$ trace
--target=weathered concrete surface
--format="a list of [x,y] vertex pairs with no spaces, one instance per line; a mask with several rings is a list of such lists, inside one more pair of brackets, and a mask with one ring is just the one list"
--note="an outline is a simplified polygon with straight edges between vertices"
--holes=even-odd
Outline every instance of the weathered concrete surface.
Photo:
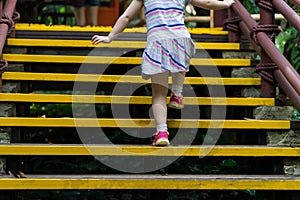
[[281,120],[292,119],[293,115],[293,110],[295,109],[291,106],[261,106],[254,109],[254,115],[255,119],[266,120]]
[[300,159],[298,158],[288,159],[290,158],[285,158],[283,161],[283,166],[284,164],[283,170],[284,174],[289,175],[298,175],[296,176],[300,175]]
[[[11,128],[0,128],[0,145],[2,144],[6,144],[10,143],[11,135]],[[6,172],[6,158],[4,157],[0,157],[0,174],[5,174]]]

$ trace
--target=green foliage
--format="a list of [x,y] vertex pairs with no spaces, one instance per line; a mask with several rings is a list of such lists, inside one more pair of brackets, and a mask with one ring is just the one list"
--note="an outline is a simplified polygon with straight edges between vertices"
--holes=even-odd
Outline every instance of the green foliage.
[[72,109],[72,105],[70,104],[37,104],[33,103],[30,107],[30,113],[32,116],[36,116],[55,117],[71,117]]
[[299,34],[297,30],[293,27],[288,27],[285,31],[279,34],[276,38],[275,42],[277,47],[285,56],[297,71],[299,72],[300,68],[300,59]]
[[300,112],[295,108],[293,112],[293,119],[296,120],[300,120]]
[[299,15],[300,13],[300,9],[294,2],[294,0],[285,0],[286,3]]
[[[284,31],[277,35],[275,42],[277,47],[285,56],[288,60],[299,73],[300,71],[300,50],[299,43],[300,45],[299,35],[298,31],[292,26],[288,24]],[[298,7],[290,0],[286,0],[286,2],[296,13],[300,14],[300,11]]]
[[259,8],[256,4],[254,0],[245,0],[243,3],[243,4],[249,13],[254,14],[260,13],[259,12]]
[[59,25],[64,25],[62,24],[71,25],[75,25],[75,17],[73,16],[73,12],[71,8],[71,6],[61,5],[46,5],[43,9],[41,15],[38,16],[37,19],[39,23],[44,23],[47,25],[54,25],[52,24]]

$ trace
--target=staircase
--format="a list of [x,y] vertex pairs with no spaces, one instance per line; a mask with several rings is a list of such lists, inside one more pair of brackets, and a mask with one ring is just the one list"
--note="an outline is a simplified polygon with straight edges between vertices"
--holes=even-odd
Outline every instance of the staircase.
[[[93,34],[106,34],[111,30],[105,27],[93,28],[16,24],[16,38],[8,38],[3,57],[12,66],[17,66],[18,70],[5,72],[2,77],[4,84],[15,83],[19,86],[13,93],[0,93],[0,101],[4,104],[14,105],[17,113],[0,117],[0,126],[6,128],[11,127],[11,143],[0,145],[0,153],[8,162],[7,170],[20,171],[26,174],[6,175],[0,176],[0,190],[93,190],[97,189],[122,190],[138,190],[142,189],[167,190],[294,190],[300,190],[300,178],[284,175],[281,169],[276,168],[284,157],[299,157],[300,147],[266,145],[266,131],[271,130],[285,131],[299,128],[298,123],[288,120],[261,120],[253,118],[253,108],[260,106],[275,106],[275,98],[243,97],[241,91],[246,87],[260,88],[260,78],[231,78],[232,68],[252,68],[257,61],[246,58],[222,58],[222,52],[230,52],[252,51],[245,48],[245,41],[240,44],[227,42],[227,32],[219,28],[189,30],[197,46],[197,53],[191,62],[191,69],[187,76],[184,87],[185,102],[186,108],[182,111],[168,110],[168,124],[171,135],[171,145],[167,147],[152,147],[150,138],[154,131],[155,124],[151,115],[151,92],[150,82],[141,79],[139,68],[142,52],[145,45],[145,28],[128,29],[115,41],[110,44],[101,44],[96,48],[89,41]],[[246,165],[247,171],[218,172],[207,174],[205,170],[192,174],[186,174],[176,169],[176,163],[190,158],[196,165],[185,167],[205,169],[205,162],[220,161],[231,159]],[[61,158],[69,161],[79,157],[91,157],[104,165],[91,173],[83,173],[74,174],[72,169],[51,165],[52,159]],[[33,114],[34,108],[47,108],[54,111],[46,117],[43,112]],[[49,173],[44,174],[32,169],[36,164],[45,169],[49,166]],[[35,156],[49,163],[35,163]]]

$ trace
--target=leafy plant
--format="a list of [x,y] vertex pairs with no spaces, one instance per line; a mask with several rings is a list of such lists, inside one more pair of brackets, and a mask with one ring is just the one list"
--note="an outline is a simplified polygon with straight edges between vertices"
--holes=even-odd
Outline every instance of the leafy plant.
[[285,31],[281,33],[277,36],[275,41],[278,48],[285,56],[297,71],[299,72],[300,68],[300,51],[299,42],[300,44],[299,38],[299,34],[297,30],[293,27],[288,27]]
[[259,8],[256,4],[254,0],[245,0],[243,3],[248,12],[252,14],[256,14],[259,13]]
[[[276,45],[279,49],[285,56],[297,71],[300,72],[300,49],[299,44],[300,46],[299,34],[297,30],[292,26],[288,23],[287,22],[287,26],[282,28],[284,28],[284,32],[281,33],[277,36],[275,41]],[[286,2],[298,15],[300,14],[300,10],[298,6],[291,0],[286,0]]]

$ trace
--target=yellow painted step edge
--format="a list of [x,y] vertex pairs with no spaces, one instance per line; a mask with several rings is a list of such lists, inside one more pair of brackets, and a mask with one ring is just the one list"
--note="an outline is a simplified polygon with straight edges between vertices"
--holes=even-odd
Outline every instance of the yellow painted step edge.
[[[103,43],[98,45],[94,45],[88,40],[69,40],[47,39],[28,39],[12,38],[8,38],[6,44],[6,45],[11,46],[31,46],[35,47],[39,46],[48,47],[84,47],[93,48],[98,47],[98,48],[102,47],[115,48],[131,48],[135,49],[145,48],[146,42],[144,41],[114,41],[109,44],[107,44]],[[224,50],[239,50],[240,48],[240,44],[238,43],[234,43],[202,42],[195,42],[195,45],[197,49],[201,49]]]
[[[0,101],[5,102],[36,102],[57,103],[92,103],[99,104],[97,103],[114,104],[152,104],[152,98],[148,96],[120,96],[98,95],[74,95],[52,94],[31,94],[9,93],[0,93]],[[184,97],[184,105],[220,105],[251,106],[257,106],[261,105],[268,106],[275,106],[275,98],[234,98],[226,97],[228,98],[216,97]],[[169,101],[169,96],[166,100]]]
[[[5,72],[2,76],[3,81],[4,80],[29,81],[67,81],[71,82],[75,81],[84,82],[106,82],[129,83],[141,83],[145,84],[150,83],[150,80],[144,80],[141,76],[123,75],[106,75],[84,74],[75,74],[53,73],[41,73],[19,72]],[[257,85],[261,85],[261,78],[225,78],[203,77],[186,77],[184,84],[203,85],[250,85],[252,86]],[[169,81],[171,85],[172,80],[170,76]]]
[[[16,31],[51,31],[72,32],[107,32],[107,33],[111,31],[113,27],[109,26],[105,27],[101,26],[96,26],[92,27],[90,26],[82,27],[78,26],[58,25],[52,25],[52,26],[41,24],[33,24],[21,23],[17,23],[15,27]],[[188,28],[188,31],[192,34],[203,34],[222,35],[227,35],[229,31],[223,31],[223,27],[219,27],[215,28]],[[123,31],[126,33],[146,33],[146,28],[144,27],[140,27],[138,28],[127,28]]]
[[[0,126],[6,126],[4,127],[15,126],[40,127],[110,127],[133,128],[154,128],[155,124],[154,120],[150,119],[123,119],[101,118],[41,118],[19,117],[0,117]],[[286,129],[284,130],[290,129],[290,120],[210,120],[200,119],[202,120],[194,119],[169,119],[168,124],[169,128],[205,128],[228,129]]]
[[172,141],[169,146],[163,147],[155,147],[150,144],[148,145],[118,145],[114,144],[112,145],[90,144],[81,145],[73,144],[32,144],[0,144],[0,155],[66,155],[64,156],[80,155],[84,156],[89,155],[100,156],[104,155],[117,156],[202,156],[211,156],[246,157],[299,157],[300,147],[287,147],[257,146],[253,145],[249,146],[243,145],[223,145],[225,146],[218,145],[213,146],[201,145],[180,145],[172,146]]
[[[118,57],[96,56],[78,56],[56,55],[43,55],[21,54],[3,54],[4,59],[10,62],[36,62],[59,63],[70,63],[101,64],[133,64],[140,65],[142,62],[142,58],[138,57]],[[251,66],[251,59],[219,59],[215,58],[211,59],[205,58],[192,58],[191,61],[191,65],[215,66],[231,66],[229,67],[238,66]]]
[[198,190],[266,190],[300,190],[300,179],[294,176],[264,175],[257,176],[245,175],[174,175],[170,174],[162,175],[161,174],[153,175],[146,175],[26,175],[29,177],[23,179],[9,178],[0,178],[0,189],[5,190],[20,190],[73,189],[142,189],[181,190],[191,190],[189,189]]

